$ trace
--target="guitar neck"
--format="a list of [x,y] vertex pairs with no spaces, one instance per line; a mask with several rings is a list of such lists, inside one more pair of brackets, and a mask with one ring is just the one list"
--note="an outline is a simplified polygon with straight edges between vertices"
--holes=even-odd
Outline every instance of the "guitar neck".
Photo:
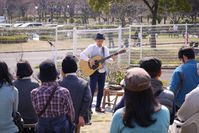
[[113,56],[115,56],[119,54],[125,53],[127,51],[124,49],[122,50],[120,50],[120,51],[106,57],[98,61],[98,63],[104,63],[105,61],[106,60],[112,57]]
[[117,54],[119,53],[114,53],[116,54],[113,54],[104,58],[98,61],[101,63],[104,63],[105,61],[113,56],[119,55]]

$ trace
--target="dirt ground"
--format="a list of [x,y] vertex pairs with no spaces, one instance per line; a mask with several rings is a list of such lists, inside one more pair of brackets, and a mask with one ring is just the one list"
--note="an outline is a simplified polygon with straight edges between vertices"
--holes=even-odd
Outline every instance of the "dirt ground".
[[96,113],[94,113],[92,117],[92,125],[87,125],[81,128],[81,133],[108,133],[109,131],[112,117],[112,113],[108,112],[104,113],[106,114]]

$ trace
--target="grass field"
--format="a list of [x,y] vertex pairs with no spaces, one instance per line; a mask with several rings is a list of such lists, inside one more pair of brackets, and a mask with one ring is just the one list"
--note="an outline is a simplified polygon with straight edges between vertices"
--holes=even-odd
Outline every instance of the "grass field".
[[[0,44],[0,52],[7,52],[24,51],[36,51],[47,50],[51,50],[51,48],[47,41],[36,41],[30,40],[26,43],[6,44]],[[157,44],[157,48],[161,48],[176,47],[176,46],[183,45],[185,40],[182,37],[178,38],[171,38],[163,36],[158,36],[160,37],[156,38]],[[60,48],[61,49],[72,49],[73,47],[73,40],[68,38],[63,40],[62,40],[55,42],[57,43],[53,42],[53,43],[59,51]],[[94,40],[91,38],[78,38],[77,41],[77,48],[84,48],[90,44],[94,43]],[[148,38],[144,38],[142,42],[143,42],[143,47],[150,47]],[[114,38],[114,40],[116,47],[118,42],[117,38]],[[104,43],[108,45],[108,40],[107,39]],[[134,44],[134,40],[132,38],[132,44]],[[196,39],[195,41],[197,41]],[[121,42],[123,43],[125,42]],[[120,44],[122,45],[124,44]]]

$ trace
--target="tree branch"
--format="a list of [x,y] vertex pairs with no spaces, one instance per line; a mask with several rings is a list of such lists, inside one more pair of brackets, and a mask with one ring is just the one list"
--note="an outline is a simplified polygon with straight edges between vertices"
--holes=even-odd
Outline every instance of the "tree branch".
[[152,14],[153,12],[153,8],[149,3],[147,0],[143,0],[143,1],[147,6],[150,10],[151,12]]

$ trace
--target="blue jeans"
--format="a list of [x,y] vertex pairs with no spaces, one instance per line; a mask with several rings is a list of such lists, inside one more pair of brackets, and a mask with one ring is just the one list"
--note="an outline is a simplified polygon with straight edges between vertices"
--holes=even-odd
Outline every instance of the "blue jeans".
[[[95,73],[90,76],[90,85],[92,96],[92,101],[93,99],[94,93],[96,89],[97,85],[98,82],[98,88],[97,101],[96,108],[99,108],[101,104],[101,102],[103,95],[104,88],[106,75],[106,71],[105,73],[99,73],[97,70]],[[92,105],[92,102],[91,103]]]
[[69,127],[69,123],[67,117],[63,115],[63,116],[58,117],[54,118],[40,118],[38,119],[38,123],[36,127],[36,133],[68,133]]

